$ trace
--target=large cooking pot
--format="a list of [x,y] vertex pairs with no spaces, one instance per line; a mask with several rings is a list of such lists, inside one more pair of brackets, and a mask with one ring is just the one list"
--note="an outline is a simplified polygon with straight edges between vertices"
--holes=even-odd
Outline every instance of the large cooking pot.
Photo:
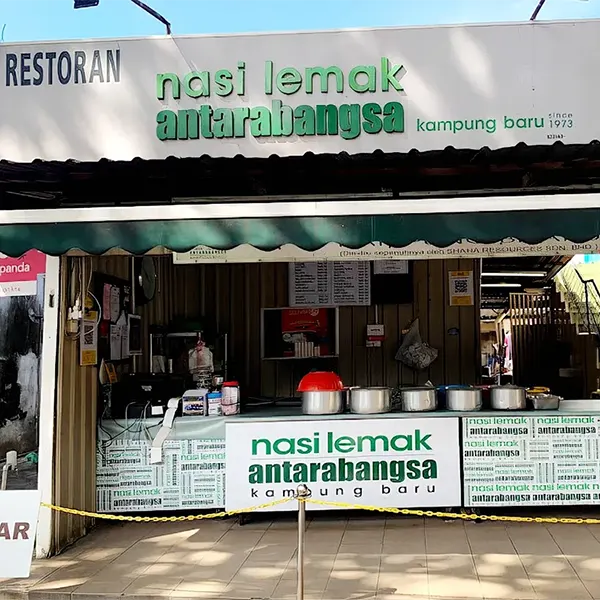
[[416,387],[414,388],[403,388],[400,390],[401,398],[401,407],[403,411],[411,412],[434,411],[437,407],[437,390],[433,387]]
[[493,386],[490,388],[491,402],[492,409],[497,410],[524,410],[526,407],[526,392],[525,388],[512,385],[504,385],[502,386]]
[[358,414],[379,414],[391,411],[391,390],[387,387],[357,387],[349,389],[349,408],[350,412]]
[[474,411],[481,410],[482,406],[482,393],[481,389],[465,387],[463,388],[455,387],[447,390],[446,395],[446,409],[454,411]]
[[324,415],[337,414],[343,412],[344,406],[344,396],[342,391],[308,391],[302,393],[302,410],[303,414],[312,415]]
[[441,385],[436,387],[437,393],[438,405],[442,407],[447,407],[447,392],[452,389],[468,389],[471,387],[467,385],[459,385],[454,384],[452,385]]

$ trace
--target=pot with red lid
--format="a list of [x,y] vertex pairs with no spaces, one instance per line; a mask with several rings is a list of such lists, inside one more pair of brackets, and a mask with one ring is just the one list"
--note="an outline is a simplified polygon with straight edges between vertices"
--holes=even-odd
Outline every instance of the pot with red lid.
[[344,411],[344,387],[342,382],[338,375],[332,372],[311,372],[304,376],[300,382],[297,390],[302,393],[302,410],[303,414],[312,415],[319,415],[338,414]]

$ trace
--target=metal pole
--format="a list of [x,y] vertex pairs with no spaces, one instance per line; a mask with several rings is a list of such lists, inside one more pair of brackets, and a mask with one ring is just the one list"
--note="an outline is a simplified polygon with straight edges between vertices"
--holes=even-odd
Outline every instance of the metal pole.
[[[130,307],[130,314],[136,314],[136,265],[135,258],[136,257],[132,256],[130,262],[130,282],[131,286]],[[135,354],[132,358],[132,369],[131,371],[134,375],[137,371],[137,357]]]
[[311,493],[306,485],[302,484],[298,486],[296,497],[298,501],[298,537],[297,560],[297,596],[296,600],[304,600],[304,551],[306,520],[306,505],[304,499],[309,498]]
[[540,11],[544,5],[546,0],[540,0],[530,18],[530,21],[534,21],[537,17]]

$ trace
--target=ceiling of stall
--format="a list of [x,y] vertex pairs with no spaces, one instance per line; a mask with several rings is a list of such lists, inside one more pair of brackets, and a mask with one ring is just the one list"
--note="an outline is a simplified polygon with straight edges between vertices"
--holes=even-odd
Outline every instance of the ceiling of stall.
[[482,261],[481,297],[483,309],[490,309],[503,310],[508,308],[509,298],[510,293],[523,293],[529,291],[542,291],[550,286],[552,278],[572,257],[562,256],[544,257],[519,257],[487,258]]

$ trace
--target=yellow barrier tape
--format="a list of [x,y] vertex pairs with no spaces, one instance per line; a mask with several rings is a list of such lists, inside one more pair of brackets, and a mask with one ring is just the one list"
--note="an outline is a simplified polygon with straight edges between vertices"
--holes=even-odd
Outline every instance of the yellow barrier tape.
[[331,507],[385,513],[400,514],[410,516],[475,521],[518,522],[527,523],[572,524],[600,525],[600,519],[590,518],[529,517],[485,515],[414,509],[405,509],[390,507],[384,507],[318,500],[310,498],[297,498],[289,497],[282,499],[242,509],[237,509],[206,514],[179,516],[134,516],[99,513],[62,507],[46,503],[40,503],[44,507],[59,512],[80,516],[107,520],[137,522],[177,522],[219,518],[253,512],[269,508],[295,500],[302,502]]
[[504,516],[469,514],[426,510],[410,509],[404,509],[389,507],[380,507],[328,501],[317,500],[310,498],[299,499],[299,500],[308,503],[325,506],[356,510],[360,510],[416,516],[473,521],[477,520],[484,521],[519,522],[535,523],[590,524],[600,524],[600,519],[586,518],[532,517]]
[[118,521],[141,522],[171,522],[192,521],[238,515],[268,508],[278,505],[286,503],[294,499],[293,497],[288,497],[283,499],[242,509],[237,509],[206,514],[179,516],[136,516],[107,514],[62,507],[55,505],[41,502],[41,506],[55,511],[85,517]]

